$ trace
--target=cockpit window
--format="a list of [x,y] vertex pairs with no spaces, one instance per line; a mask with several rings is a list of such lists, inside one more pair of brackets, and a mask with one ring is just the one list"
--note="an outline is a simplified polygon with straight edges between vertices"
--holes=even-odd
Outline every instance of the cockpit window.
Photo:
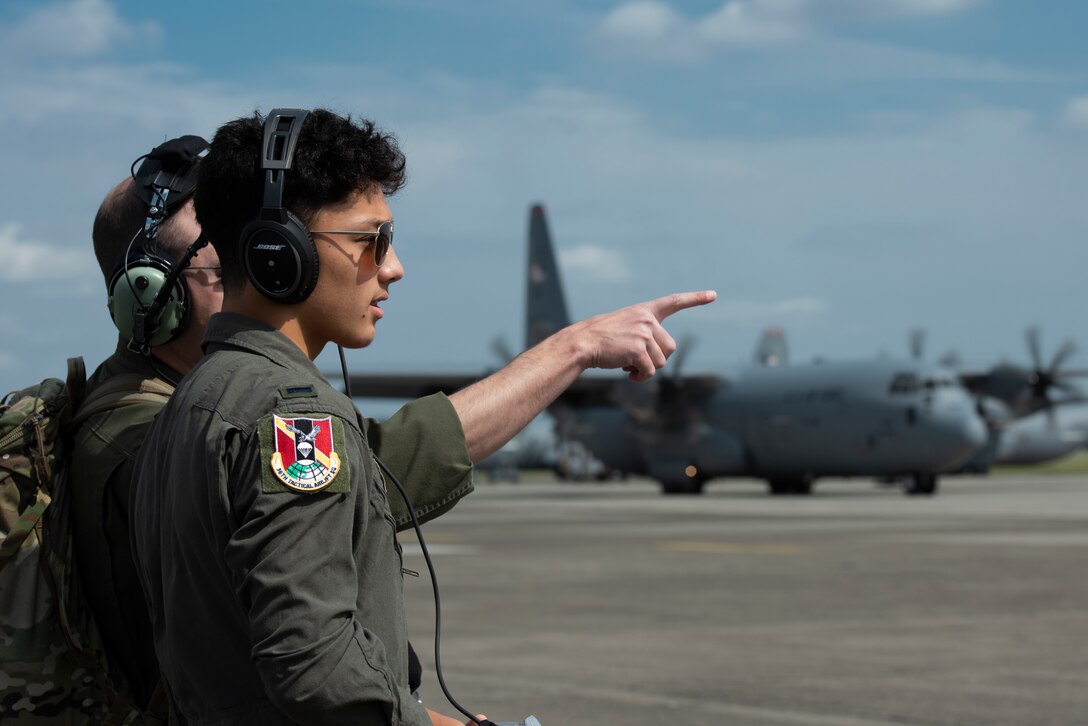
[[890,394],[907,394],[916,392],[920,385],[918,377],[913,373],[905,372],[894,374],[889,389]]
[[901,372],[894,375],[889,388],[890,394],[911,394],[923,391],[930,393],[943,388],[955,387],[957,383],[950,377],[934,377],[920,378],[916,374],[908,372]]

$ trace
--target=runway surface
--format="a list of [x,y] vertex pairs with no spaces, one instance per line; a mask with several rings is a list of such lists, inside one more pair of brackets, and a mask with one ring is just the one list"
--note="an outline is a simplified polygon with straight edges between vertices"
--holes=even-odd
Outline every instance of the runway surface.
[[[443,663],[447,683],[461,703],[494,719],[517,720],[532,712],[547,726],[563,724],[1088,724],[1088,476],[944,479],[937,498],[910,498],[864,481],[820,481],[812,498],[770,498],[758,481],[714,481],[702,497],[662,497],[649,481],[599,485],[540,482],[497,485],[480,483],[476,493],[424,530],[438,570],[443,600]],[[433,604],[423,559],[411,533],[404,533],[405,566],[422,574],[406,578],[410,635],[427,667],[423,690],[428,706],[455,716],[433,677]]]

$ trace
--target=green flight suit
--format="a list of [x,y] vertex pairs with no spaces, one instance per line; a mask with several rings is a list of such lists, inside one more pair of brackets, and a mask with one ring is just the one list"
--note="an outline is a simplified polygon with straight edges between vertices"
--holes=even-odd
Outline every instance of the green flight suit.
[[[366,423],[346,396],[332,388],[302,351],[286,337],[262,323],[233,313],[213,315],[205,336],[206,357],[188,374],[154,423],[137,462],[132,507],[132,538],[140,578],[149,601],[156,650],[174,707],[191,724],[270,724],[287,723],[430,724],[425,711],[407,691],[407,658],[400,547],[395,536],[398,523],[387,489],[373,458],[379,455],[403,481],[412,481],[413,504],[426,520],[445,512],[472,489],[471,465],[459,420],[449,400],[439,394],[410,403],[384,424]],[[292,478],[300,462],[276,469],[282,440],[294,440],[299,452],[307,435],[328,465],[318,479]]]
[[[69,478],[72,503],[70,514],[76,569],[102,641],[113,683],[139,707],[146,707],[160,678],[153,647],[150,622],[131,553],[128,508],[132,468],[149,427],[166,398],[143,394],[120,406],[86,418],[74,436]],[[129,349],[120,341],[114,354],[105,360],[89,379],[86,396],[91,398],[104,384],[129,379],[128,389],[135,391],[141,380],[155,381],[167,391],[173,386],[165,380],[178,381],[180,374]]]

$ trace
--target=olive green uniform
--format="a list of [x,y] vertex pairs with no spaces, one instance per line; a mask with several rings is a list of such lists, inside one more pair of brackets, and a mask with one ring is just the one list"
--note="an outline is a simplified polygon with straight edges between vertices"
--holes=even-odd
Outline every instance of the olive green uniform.
[[[106,652],[112,681],[139,707],[148,705],[159,678],[147,611],[130,549],[128,506],[132,468],[149,427],[166,400],[164,396],[139,394],[127,396],[125,404],[86,418],[76,433],[72,453],[70,475],[72,537],[77,571]],[[182,377],[164,365],[132,351],[121,341],[114,354],[103,362],[88,381],[87,398],[93,397],[104,385],[128,379],[127,389],[136,392],[141,380],[154,381],[167,392],[172,387],[164,378],[175,381]]]
[[[383,425],[366,424],[348,398],[331,387],[297,346],[273,328],[239,315],[223,313],[213,316],[205,336],[206,356],[181,384],[152,427],[137,463],[132,514],[133,543],[140,578],[149,601],[156,651],[175,707],[189,724],[280,723],[430,724],[424,709],[408,693],[401,554],[389,495],[373,457],[380,456],[401,479],[412,481],[413,504],[426,520],[445,512],[471,489],[471,464],[458,417],[448,399],[438,394],[409,404]],[[290,487],[272,468],[278,432],[302,419],[331,427],[335,476],[310,493]]]

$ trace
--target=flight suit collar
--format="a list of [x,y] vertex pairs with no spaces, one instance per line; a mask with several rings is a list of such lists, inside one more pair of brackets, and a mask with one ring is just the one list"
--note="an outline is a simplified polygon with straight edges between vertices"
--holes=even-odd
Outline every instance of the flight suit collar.
[[104,362],[99,371],[96,371],[94,379],[103,379],[125,374],[137,374],[146,379],[164,379],[169,383],[174,384],[182,378],[182,374],[176,371],[157,358],[153,362],[150,357],[130,349],[127,342],[120,336],[114,354]]
[[306,372],[324,378],[314,364],[297,345],[281,332],[264,322],[238,313],[222,312],[213,315],[209,320],[202,343],[205,354],[228,347],[243,349],[262,356],[284,367]]

